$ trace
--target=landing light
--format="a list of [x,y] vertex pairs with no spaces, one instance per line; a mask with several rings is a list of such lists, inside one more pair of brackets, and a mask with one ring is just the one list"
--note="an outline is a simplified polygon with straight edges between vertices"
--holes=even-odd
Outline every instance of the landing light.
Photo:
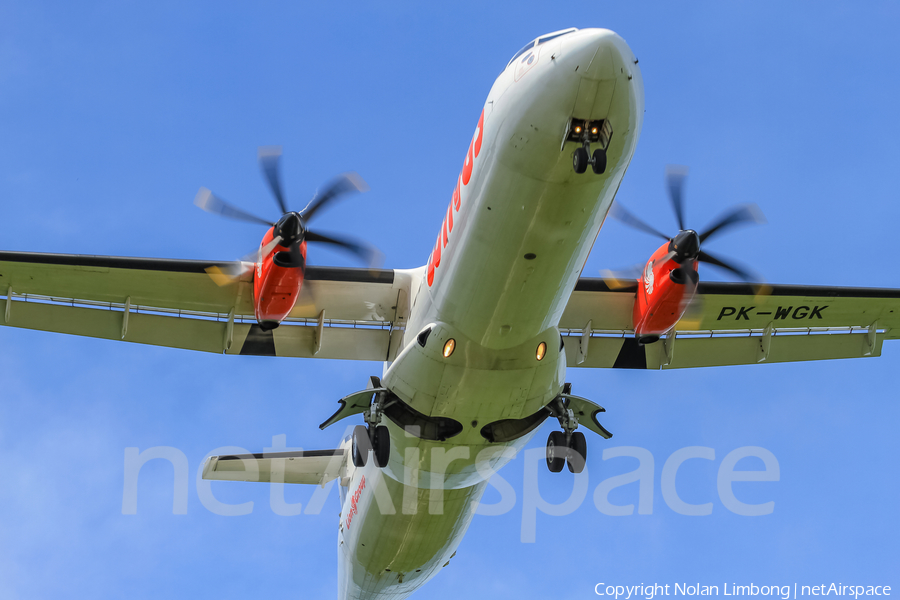
[[546,353],[546,349],[547,347],[545,342],[541,342],[538,346],[536,352],[536,358],[539,362],[543,359]]
[[581,133],[582,129],[580,126],[576,126],[574,129],[575,133]]
[[448,339],[443,348],[443,356],[446,358],[450,357],[453,353],[455,349],[455,340],[452,338]]
[[591,129],[591,134],[597,135],[596,134],[598,133],[598,128],[595,127]]

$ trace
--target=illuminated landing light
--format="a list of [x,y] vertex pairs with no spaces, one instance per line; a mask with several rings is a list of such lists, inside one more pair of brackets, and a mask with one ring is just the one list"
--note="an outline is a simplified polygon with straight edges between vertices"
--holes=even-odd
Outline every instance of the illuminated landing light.
[[545,342],[541,342],[538,346],[536,352],[536,358],[539,362],[545,357],[547,347]]
[[443,348],[443,356],[448,359],[453,353],[455,349],[455,340],[452,338],[448,339]]
[[595,127],[591,129],[591,134],[596,135],[598,132],[598,128]]
[[580,126],[576,126],[574,129],[574,132],[577,133],[581,133],[582,129]]

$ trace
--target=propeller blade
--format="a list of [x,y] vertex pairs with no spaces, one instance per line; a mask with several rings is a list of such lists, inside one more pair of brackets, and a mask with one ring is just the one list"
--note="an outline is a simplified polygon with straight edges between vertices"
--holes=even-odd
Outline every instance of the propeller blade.
[[654,263],[659,264],[667,262],[673,258],[677,256],[677,252],[673,251],[671,251],[655,261],[654,262]]
[[747,270],[722,260],[706,252],[701,250],[698,255],[698,261],[714,265],[732,272],[745,281],[751,282],[759,278]]
[[670,238],[632,214],[619,204],[614,201],[609,212],[610,216],[628,226],[661,238],[668,241]]
[[196,196],[194,201],[195,205],[208,212],[230,218],[270,226],[274,225],[271,222],[237,208],[229,204],[216,196],[207,188],[201,187]]
[[263,247],[245,255],[237,262],[226,263],[207,267],[205,270],[212,280],[220,287],[232,284],[239,280],[253,269],[253,265],[258,261],[260,256],[265,257],[280,243],[282,238],[277,236]]
[[694,294],[688,301],[683,314],[678,323],[678,330],[698,330],[704,315],[704,301],[701,295]]
[[261,248],[247,254],[240,259],[243,261],[256,263],[261,259],[265,259],[280,243],[282,240],[282,236],[275,236],[271,241]]
[[339,176],[322,192],[316,195],[307,207],[301,211],[301,216],[305,224],[309,222],[318,210],[339,196],[349,192],[355,191],[364,192],[369,190],[369,187],[363,179],[355,172],[349,172]]
[[620,270],[615,271],[607,269],[600,271],[600,275],[605,279],[608,286],[612,289],[620,289],[626,287],[635,285],[637,281],[641,279],[644,266],[643,264],[635,264]]
[[289,315],[293,317],[315,317],[319,314],[321,309],[317,309],[317,300],[313,285],[303,285],[300,290],[297,300],[293,309]]
[[735,225],[745,223],[765,223],[766,219],[762,212],[756,204],[738,205],[721,217],[718,221],[703,232],[699,234],[701,244],[712,235]]
[[306,264],[306,260],[301,251],[300,250],[300,242],[293,245],[290,249],[289,253],[291,258],[291,264],[298,267],[305,269]]
[[289,212],[285,200],[280,179],[280,169],[279,165],[282,149],[280,146],[265,146],[258,149],[258,159],[265,178],[283,214]]
[[680,231],[686,230],[684,223],[683,188],[684,180],[688,173],[688,167],[676,165],[668,165],[666,171],[666,182],[670,198],[676,217]]
[[236,262],[217,265],[213,265],[204,269],[210,278],[220,287],[230,285],[240,280],[246,274],[253,270],[253,264],[249,262]]
[[379,265],[382,257],[380,252],[368,245],[350,240],[317,233],[307,230],[305,237],[306,242],[319,242],[332,244],[345,249],[357,255],[370,266],[375,267]]

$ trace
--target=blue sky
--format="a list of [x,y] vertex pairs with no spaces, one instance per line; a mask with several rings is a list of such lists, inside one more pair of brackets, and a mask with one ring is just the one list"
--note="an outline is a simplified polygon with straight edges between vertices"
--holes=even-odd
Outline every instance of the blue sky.
[[[732,203],[758,202],[770,223],[717,238],[711,249],[753,266],[771,282],[900,287],[895,242],[899,212],[895,172],[900,153],[898,16],[896,3],[517,3],[342,3],[333,5],[137,2],[43,3],[3,1],[0,5],[0,241],[1,249],[180,258],[232,259],[256,247],[263,231],[203,214],[191,202],[200,185],[260,214],[276,214],[255,162],[257,145],[282,144],[286,192],[297,209],[333,174],[356,169],[373,189],[322,214],[320,227],[369,239],[385,253],[387,267],[418,267],[427,258],[484,99],[510,55],[538,34],[568,27],[609,27],[625,38],[640,60],[647,94],[644,130],[618,199],[660,229],[675,230],[662,183],[667,162],[691,166],[686,188],[688,225],[701,227]],[[252,514],[240,517],[216,516],[202,506],[192,481],[205,454],[224,445],[260,450],[285,433],[289,447],[334,448],[342,431],[316,429],[342,395],[362,388],[380,364],[216,356],[2,328],[0,335],[0,451],[5,459],[0,495],[0,596],[5,598],[108,597],[155,598],[334,597],[336,569],[337,493],[319,515],[273,515],[266,484],[219,484],[213,490],[225,502],[255,502]],[[502,517],[477,516],[452,565],[418,594],[423,598],[592,597],[595,583],[821,584],[900,585],[895,566],[900,558],[896,370],[900,343],[894,342],[880,359],[671,372],[569,371],[576,392],[604,404],[612,441],[590,440],[589,494],[606,478],[635,468],[627,459],[602,460],[602,449],[635,445],[649,450],[655,461],[653,512],[648,515],[606,516],[589,499],[569,516],[537,516],[537,543],[521,544],[522,502]],[[716,472],[723,457],[742,445],[766,447],[779,460],[780,482],[735,484],[744,502],[776,502],[772,515],[750,518],[729,513],[716,493]],[[137,515],[121,515],[124,450],[170,445],[188,456],[191,482],[187,515],[172,515],[172,468],[158,460],[141,470]],[[611,222],[597,240],[584,275],[643,261],[657,247],[654,239]],[[713,502],[710,516],[687,518],[669,509],[660,492],[661,466],[672,453],[689,445],[714,448],[715,461],[689,460],[679,472],[678,493],[689,503]],[[571,474],[553,475],[538,469],[542,497],[561,503],[572,489]],[[527,464],[521,455],[500,473],[520,493]],[[345,257],[317,247],[310,263],[350,265]],[[617,505],[637,502],[636,484],[610,494]],[[312,489],[288,489],[288,501],[309,502]],[[547,423],[530,447],[541,448],[551,427]]]

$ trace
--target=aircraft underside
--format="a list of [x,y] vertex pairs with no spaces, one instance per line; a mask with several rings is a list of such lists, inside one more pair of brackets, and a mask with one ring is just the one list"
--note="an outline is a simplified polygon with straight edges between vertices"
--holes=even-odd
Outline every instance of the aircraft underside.
[[[643,91],[636,63],[623,40],[607,30],[573,31],[533,47],[504,71],[490,92],[426,273],[411,294],[414,303],[398,357],[386,364],[379,384],[385,391],[373,401],[385,405],[382,415],[365,414],[371,431],[386,423],[390,441],[389,460],[380,469],[375,460],[355,470],[349,481],[339,542],[341,569],[339,598],[403,598],[436,574],[456,551],[490,475],[509,461],[547,418],[557,417],[565,428],[566,406],[560,396],[565,384],[566,354],[557,324],[634,151],[643,112]],[[562,444],[585,444],[575,422],[558,434]],[[592,139],[596,168],[579,164],[591,147]],[[427,418],[453,422],[442,430],[430,428]],[[430,431],[453,432],[446,440]]]
[[[332,244],[370,262],[377,253],[365,244],[309,229],[308,223],[322,206],[344,193],[366,191],[365,182],[353,172],[340,175],[301,211],[290,211],[278,178],[278,150],[261,149],[260,164],[281,212],[275,223],[244,212],[202,188],[195,201],[204,210],[268,227],[258,249],[244,260],[223,262],[0,251],[3,300],[0,325],[221,354],[359,360],[383,364],[383,371],[340,400],[338,410],[320,425],[322,429],[349,418],[358,424],[339,449],[212,456],[203,464],[203,479],[325,485],[337,481],[342,501],[338,540],[339,600],[395,600],[406,597],[451,564],[491,475],[508,463],[546,421],[560,425],[547,439],[546,462],[551,472],[583,470],[588,446],[611,436],[598,419],[605,409],[575,394],[566,380],[567,368],[667,369],[880,356],[883,340],[900,338],[900,290],[753,284],[745,272],[699,248],[716,231],[755,219],[752,207],[739,207],[702,232],[686,228],[677,175],[668,181],[680,231],[670,238],[617,207],[621,220],[665,240],[637,276],[585,278],[581,272],[632,158],[642,126],[644,103],[642,77],[633,53],[619,36],[605,29],[569,29],[536,38],[515,55],[493,85],[479,118],[429,258],[418,269],[307,267],[307,243]],[[726,268],[749,283],[700,282],[699,261]]]

